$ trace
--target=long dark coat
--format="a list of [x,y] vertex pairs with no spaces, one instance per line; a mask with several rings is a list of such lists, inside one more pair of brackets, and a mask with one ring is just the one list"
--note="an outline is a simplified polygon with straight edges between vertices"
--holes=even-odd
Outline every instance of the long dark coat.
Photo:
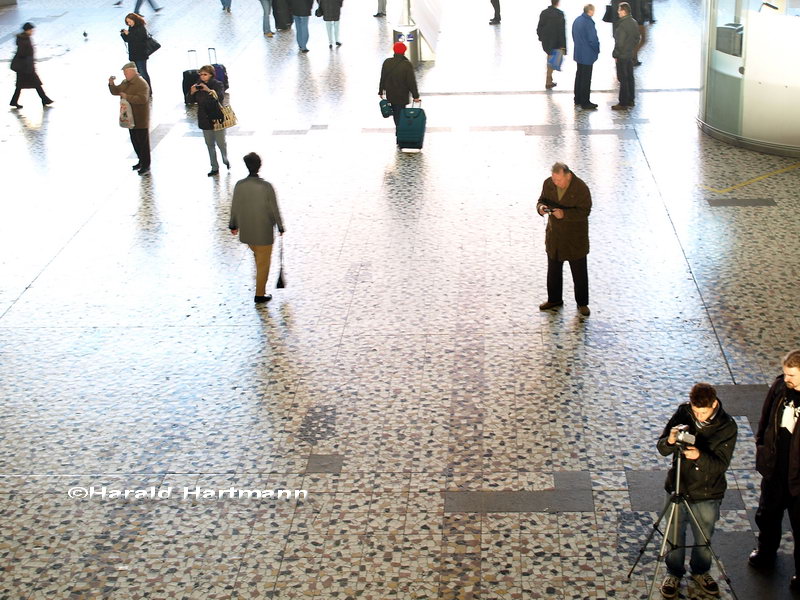
[[385,94],[389,103],[395,106],[406,106],[409,102],[409,94],[414,98],[420,98],[413,66],[403,54],[394,54],[392,58],[387,58],[382,65],[378,94]]
[[31,36],[24,32],[17,34],[16,38],[17,50],[11,62],[11,69],[17,73],[16,86],[23,89],[40,87],[42,83],[35,70],[34,50],[31,38]]
[[313,5],[313,0],[289,0],[289,4],[292,15],[298,17],[306,16],[310,16],[312,11]]
[[148,59],[147,48],[146,50],[147,31],[145,26],[136,24],[128,29],[128,35],[121,31],[120,35],[124,41],[128,43],[128,56],[130,61],[144,61]]
[[547,200],[555,205],[564,206],[564,217],[559,219],[549,216],[545,238],[546,253],[551,260],[568,261],[581,259],[588,255],[589,251],[588,219],[591,209],[592,203],[590,190],[584,182],[573,174],[572,181],[559,201],[556,186],[551,178],[547,178],[544,182],[540,198]]
[[543,49],[548,54],[554,49],[562,48],[566,50],[566,25],[564,13],[553,5],[541,12],[537,30],[538,39],[541,41]]
[[323,21],[339,21],[340,17],[343,0],[319,0],[319,5],[322,11]]

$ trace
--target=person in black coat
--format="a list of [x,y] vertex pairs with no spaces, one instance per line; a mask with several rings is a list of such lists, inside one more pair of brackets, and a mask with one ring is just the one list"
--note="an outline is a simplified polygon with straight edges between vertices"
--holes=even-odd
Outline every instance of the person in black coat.
[[339,39],[339,22],[343,0],[318,0],[319,4],[316,14],[323,17],[326,26],[329,43],[329,48],[333,48],[333,45],[341,46]]
[[397,127],[402,109],[409,103],[409,96],[416,102],[420,102],[416,79],[413,66],[405,56],[407,48],[403,42],[396,42],[393,47],[394,56],[385,60],[382,66],[379,85],[379,96],[383,97],[385,95],[392,107],[394,120]]
[[276,29],[280,31],[284,31],[290,29],[292,24],[292,16],[289,7],[288,0],[272,0],[272,8]]
[[308,23],[311,14],[313,6],[313,0],[288,0],[296,29],[296,39],[301,52],[306,53],[310,50],[306,46],[309,38]]
[[225,91],[222,82],[216,79],[214,67],[210,65],[204,65],[199,70],[199,81],[190,88],[189,96],[193,96],[198,105],[198,126],[203,132],[209,155],[211,170],[207,176],[216,176],[219,172],[219,166],[215,146],[219,147],[223,163],[230,170],[230,164],[227,157],[227,151],[225,129],[214,130],[214,120],[222,120],[222,113],[219,106],[224,100]]
[[24,108],[18,102],[21,90],[32,88],[36,90],[44,107],[52,104],[53,100],[49,98],[42,88],[42,83],[37,74],[35,67],[34,50],[31,38],[36,27],[28,21],[22,26],[22,32],[16,36],[17,51],[11,62],[10,68],[17,73],[15,91],[9,104],[18,109]]
[[[541,41],[544,52],[549,56],[552,50],[557,49],[561,49],[566,55],[566,25],[564,12],[557,8],[560,0],[551,0],[551,6],[541,12],[537,30],[538,39]],[[552,78],[553,69],[548,62],[546,76],[546,89],[551,89],[557,85]]]
[[142,16],[135,13],[129,13],[125,18],[125,22],[128,28],[120,30],[120,36],[126,43],[128,47],[128,59],[136,64],[139,74],[143,77],[150,87],[150,92],[152,96],[152,84],[147,69],[147,61],[149,57],[147,46],[148,33],[146,27],[146,21]]

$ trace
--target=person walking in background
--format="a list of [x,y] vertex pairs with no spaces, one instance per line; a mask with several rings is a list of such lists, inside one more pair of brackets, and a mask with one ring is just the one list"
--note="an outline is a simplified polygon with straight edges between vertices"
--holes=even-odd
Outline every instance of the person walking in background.
[[[263,12],[262,31],[265,37],[271,38],[275,34],[271,31],[270,22],[270,13],[272,10],[272,0],[258,0],[261,4]],[[276,27],[277,29],[277,22]]]
[[572,173],[567,165],[557,161],[551,168],[551,176],[544,181],[537,207],[537,211],[539,215],[549,214],[545,237],[546,252],[548,257],[547,286],[548,299],[538,307],[542,311],[555,309],[563,306],[563,261],[569,262],[574,284],[574,294],[579,313],[583,316],[590,316],[588,285],[587,258],[589,251],[588,217],[591,211],[592,203],[590,190],[584,182]]
[[276,30],[281,31],[290,29],[292,24],[292,17],[288,2],[288,0],[272,0],[273,15],[274,17]]
[[[140,10],[145,0],[137,0],[134,8],[132,13],[141,14]],[[153,0],[146,0],[151,7],[156,13],[161,11],[162,7],[157,6]]]
[[231,11],[232,0],[221,0],[222,10],[230,15]]
[[229,228],[233,236],[238,233],[240,242],[247,244],[253,253],[256,267],[256,286],[254,303],[265,303],[272,299],[271,294],[266,294],[266,285],[269,274],[272,248],[274,241],[274,230],[276,226],[281,236],[285,231],[273,186],[258,175],[262,162],[258,154],[251,152],[243,158],[249,173],[248,177],[237,182],[234,188],[230,211]]
[[595,9],[591,3],[584,6],[583,13],[575,19],[572,28],[572,33],[574,48],[574,57],[577,67],[574,88],[574,104],[586,110],[596,110],[598,105],[590,101],[590,94],[593,65],[599,54],[599,42],[593,17]]
[[47,107],[54,102],[43,90],[42,83],[35,69],[34,49],[32,39],[36,27],[31,22],[26,22],[22,27],[22,32],[16,35],[17,50],[10,64],[10,69],[16,72],[16,86],[9,105],[18,109],[24,108],[18,102],[22,89],[36,89],[43,106]]
[[320,11],[326,26],[329,43],[329,48],[333,48],[333,45],[341,46],[339,39],[339,22],[343,0],[319,0],[319,6],[318,13]]
[[148,33],[146,29],[146,21],[142,16],[134,13],[129,13],[125,18],[125,22],[128,28],[120,30],[120,35],[126,43],[128,47],[128,59],[135,64],[139,73],[145,80],[150,88],[150,93],[152,96],[152,84],[147,69],[147,61],[149,57],[147,46],[147,41]]
[[[541,12],[537,29],[537,35],[548,58],[551,52],[556,49],[561,49],[566,56],[566,26],[564,14],[558,7],[560,0],[550,0],[552,5]],[[551,89],[557,86],[552,77],[553,69],[548,62],[546,65],[546,89]]]
[[379,97],[385,96],[391,105],[395,124],[397,128],[402,109],[409,103],[409,96],[416,102],[420,101],[415,74],[413,66],[405,56],[407,46],[401,42],[396,42],[393,46],[394,56],[383,61],[379,84]]
[[290,0],[290,7],[296,29],[296,39],[301,52],[306,53],[309,51],[307,45],[309,37],[308,22],[313,6],[313,0]]
[[120,85],[115,84],[115,76],[109,77],[108,84],[109,90],[112,95],[118,96],[128,101],[131,105],[134,121],[134,128],[129,129],[130,139],[135,152],[139,160],[132,168],[139,171],[139,175],[144,175],[150,172],[151,158],[149,135],[149,120],[150,112],[149,101],[150,91],[146,81],[138,73],[135,63],[130,62],[123,65],[122,69],[125,79]]
[[500,24],[501,20],[500,7],[500,0],[490,0],[492,6],[494,10],[494,14],[493,18],[488,23],[494,25]]
[[615,45],[612,55],[616,62],[616,72],[620,87],[618,104],[611,106],[612,110],[626,110],[635,105],[635,86],[633,70],[633,58],[635,49],[639,42],[639,34],[637,22],[631,17],[630,6],[627,2],[620,2],[618,9],[619,21],[614,28]]
[[387,1],[385,0],[378,0],[377,8],[377,12],[372,16],[377,17],[385,17],[386,15],[386,7]]
[[199,81],[190,88],[189,94],[197,103],[198,127],[202,130],[210,159],[211,171],[206,175],[210,177],[219,174],[219,165],[217,157],[216,147],[219,147],[223,163],[230,170],[230,164],[227,157],[226,134],[224,129],[215,130],[213,121],[221,119],[222,115],[219,105],[224,101],[224,84],[215,78],[215,68],[210,65],[204,65],[199,70]]

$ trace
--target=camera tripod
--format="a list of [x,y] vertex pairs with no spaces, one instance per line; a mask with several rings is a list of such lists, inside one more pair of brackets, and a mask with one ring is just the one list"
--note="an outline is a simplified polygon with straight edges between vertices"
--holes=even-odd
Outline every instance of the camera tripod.
[[[734,599],[739,600],[733,588],[730,579],[713,549],[709,538],[699,523],[686,497],[680,490],[680,481],[681,465],[683,457],[682,447],[679,443],[676,471],[675,489],[670,496],[669,501],[660,514],[640,550],[637,558],[627,575],[629,579],[642,557],[647,547],[658,529],[660,523],[667,515],[667,521],[663,535],[663,539],[656,562],[655,570],[648,594],[648,600],[652,598],[658,577],[660,561],[665,559],[669,552],[679,548],[707,547],[711,554]],[[679,526],[684,525],[680,523],[680,506],[685,508],[686,512],[700,534],[701,540],[694,539],[695,544],[691,546],[679,546],[672,543],[669,538],[669,533],[671,526],[673,530],[673,539],[678,540]]]

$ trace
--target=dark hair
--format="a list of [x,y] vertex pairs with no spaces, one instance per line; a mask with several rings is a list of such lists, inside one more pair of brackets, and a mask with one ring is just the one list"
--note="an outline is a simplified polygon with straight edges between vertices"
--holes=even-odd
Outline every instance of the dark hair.
[[29,22],[25,22],[22,27],[22,31],[24,31],[26,32],[35,28],[34,24],[33,24]]
[[130,13],[126,15],[125,19],[129,19],[133,21],[135,25],[144,26],[146,25],[146,21],[142,16],[136,13]]
[[630,5],[626,2],[621,2],[618,7],[618,9],[624,10],[626,14],[630,15],[631,13],[631,9]]
[[251,152],[243,157],[244,162],[248,170],[251,175],[255,175],[259,172],[262,162],[260,156],[254,152]]
[[799,349],[788,352],[785,356],[782,361],[782,366],[789,368],[796,368],[800,367],[800,349]]
[[697,408],[706,408],[712,406],[715,400],[717,400],[717,394],[715,388],[711,385],[707,383],[698,383],[694,385],[689,394],[690,401],[691,405]]
[[215,68],[211,65],[202,65],[198,71],[198,73],[202,73],[204,72],[211,75],[213,78],[215,75]]

